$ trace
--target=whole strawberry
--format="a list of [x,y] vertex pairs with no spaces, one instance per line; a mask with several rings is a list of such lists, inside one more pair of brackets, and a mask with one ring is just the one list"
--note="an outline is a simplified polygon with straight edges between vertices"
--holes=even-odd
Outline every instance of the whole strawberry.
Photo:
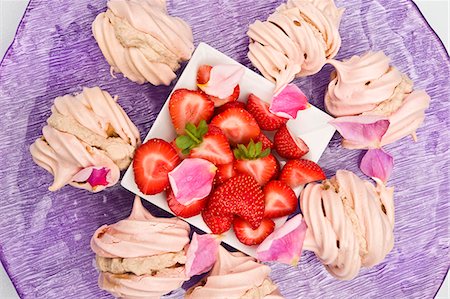
[[269,104],[264,102],[259,98],[253,94],[250,94],[248,98],[247,105],[246,104],[247,110],[256,120],[258,124],[262,130],[271,131],[277,130],[279,128],[283,125],[287,123],[288,119],[280,117],[274,114],[269,111]]
[[288,159],[298,159],[300,158],[309,152],[309,148],[304,141],[300,138],[293,135],[289,130],[286,125],[283,125],[276,133],[274,137],[274,148],[281,157]]

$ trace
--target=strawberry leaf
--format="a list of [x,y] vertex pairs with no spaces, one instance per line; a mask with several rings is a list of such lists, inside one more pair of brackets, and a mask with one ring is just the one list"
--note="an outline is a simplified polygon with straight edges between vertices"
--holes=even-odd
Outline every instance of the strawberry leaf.
[[234,150],[234,154],[237,160],[254,160],[266,157],[270,154],[270,148],[266,149],[267,150],[262,151],[262,142],[259,142],[255,143],[252,139],[247,146],[246,146],[242,144],[238,144],[236,149]]
[[263,158],[268,156],[269,155],[271,151],[270,148],[265,149],[263,152],[260,153],[259,158]]
[[176,143],[177,147],[181,149],[182,150],[190,148],[194,143],[194,142],[190,137],[185,135],[181,135],[176,138]]

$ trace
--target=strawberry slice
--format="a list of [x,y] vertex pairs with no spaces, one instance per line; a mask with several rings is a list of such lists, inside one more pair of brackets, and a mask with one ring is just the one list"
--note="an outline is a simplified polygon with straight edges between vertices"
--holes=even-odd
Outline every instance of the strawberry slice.
[[202,217],[205,223],[210,229],[213,234],[217,234],[218,235],[223,233],[227,231],[231,228],[233,220],[233,215],[231,214],[227,214],[223,216],[217,216],[214,210],[212,209],[204,209],[202,212]]
[[272,149],[274,144],[273,143],[268,137],[261,132],[258,136],[255,141],[257,144],[257,142],[261,142],[262,144],[262,148],[263,150],[268,149],[266,148]]
[[257,182],[253,177],[246,175],[239,175],[229,179],[215,190],[212,194],[206,208],[208,212],[215,216],[230,217],[230,215],[237,215],[248,221],[251,226],[256,229],[260,224],[262,220],[264,212],[264,195],[261,188]]
[[204,120],[202,120],[197,127],[190,123],[187,124],[185,130],[186,135],[181,135],[176,138],[176,144],[183,155],[187,155],[192,158],[201,158],[209,161],[217,165],[231,163],[233,160],[233,155],[229,144],[226,137],[220,129],[210,125],[208,126]]
[[161,139],[154,138],[149,140],[143,144],[136,150],[133,162],[133,169],[136,183],[140,191],[145,194],[150,195],[159,193],[165,190],[169,185],[168,173],[176,167],[181,161],[175,149],[171,145],[171,144]]
[[261,224],[258,228],[254,229],[250,226],[248,222],[240,218],[236,218],[233,222],[233,228],[235,232],[236,236],[240,242],[246,245],[252,246],[253,245],[257,245],[261,243],[273,232],[275,228],[275,224],[273,220],[266,218],[262,220]]
[[173,92],[169,101],[169,111],[175,130],[178,134],[184,134],[186,125],[190,123],[198,125],[201,120],[209,121],[213,115],[214,109],[214,103],[202,92],[185,89],[178,89]]
[[[209,99],[213,102],[215,107],[219,107],[225,104],[230,102],[237,101],[238,98],[240,93],[240,88],[237,84],[233,91],[233,94],[227,97],[228,98],[221,99],[217,97],[208,95]],[[197,75],[197,83],[200,84],[205,84],[209,81],[210,77],[210,73],[212,68],[212,66],[208,65],[201,65],[198,70]]]
[[227,137],[231,145],[240,144],[246,144],[252,139],[256,139],[260,133],[260,129],[256,121],[250,113],[245,110],[241,108],[230,108],[219,114],[212,119],[211,124],[220,128],[224,133]]
[[278,154],[282,157],[288,159],[298,159],[300,158],[309,152],[309,148],[304,141],[300,138],[293,135],[289,130],[285,124],[275,133],[274,140],[274,147]]
[[297,197],[294,192],[285,182],[281,181],[271,181],[266,184],[263,190],[265,198],[265,208],[264,217],[269,218],[275,218],[285,216],[292,214],[296,210],[298,205],[298,201]]
[[238,173],[246,174],[252,176],[262,186],[269,182],[273,177],[277,175],[278,171],[278,167],[276,158],[270,153],[270,147],[262,151],[262,145],[261,141],[255,144],[252,139],[247,147],[241,144],[234,150],[234,154],[236,158],[234,163],[234,167]]
[[233,101],[227,103],[222,106],[216,108],[215,111],[215,115],[217,115],[221,113],[230,108],[240,108],[244,109],[246,108],[245,103],[238,101]]
[[280,180],[286,182],[292,189],[310,182],[327,179],[323,171],[319,165],[312,161],[303,159],[297,160],[291,160],[286,163],[282,170],[280,174]]
[[203,209],[206,205],[208,198],[208,197],[194,201],[188,205],[184,205],[178,202],[175,197],[172,190],[167,188],[166,192],[166,196],[168,205],[171,211],[177,216],[187,218],[195,216],[200,214]]
[[247,110],[256,120],[258,124],[262,130],[271,131],[277,130],[283,125],[287,123],[288,119],[280,117],[274,114],[269,111],[269,105],[253,94],[250,94],[248,98],[247,105]]
[[227,164],[217,165],[217,169],[215,179],[215,184],[218,185],[225,183],[227,180],[236,175],[236,172],[234,168],[234,163],[229,163]]

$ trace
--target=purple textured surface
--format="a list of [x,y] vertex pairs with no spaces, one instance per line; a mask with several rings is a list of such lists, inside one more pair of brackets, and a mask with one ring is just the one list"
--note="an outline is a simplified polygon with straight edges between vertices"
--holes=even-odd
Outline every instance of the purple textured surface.
[[[97,275],[89,245],[91,234],[102,224],[115,222],[129,214],[133,196],[118,185],[96,195],[69,187],[52,194],[47,190],[52,177],[33,163],[28,151],[29,145],[40,135],[54,98],[59,95],[80,91],[82,86],[99,86],[120,97],[119,102],[137,125],[143,137],[147,133],[172,87],[139,86],[123,78],[114,79],[109,76],[109,67],[103,58],[91,34],[90,26],[96,15],[105,9],[105,1],[54,1],[32,0],[21,23],[14,43],[7,53],[0,67],[0,154],[2,158],[0,201],[0,254],[1,260],[22,298],[111,298],[96,287]],[[363,269],[355,280],[346,282],[333,279],[312,253],[305,253],[298,268],[272,264],[272,276],[286,298],[308,297],[313,298],[431,298],[437,291],[449,267],[449,150],[450,140],[449,125],[450,71],[448,55],[413,3],[406,0],[339,0],[337,4],[346,8],[340,31],[343,41],[338,58],[344,58],[370,50],[384,50],[393,60],[393,64],[412,78],[417,89],[426,89],[432,99],[424,125],[418,131],[419,142],[413,143],[408,137],[386,148],[397,160],[389,185],[395,185],[396,224],[394,249],[383,262],[371,269]],[[192,26],[196,44],[203,41],[248,66],[246,29],[256,19],[265,19],[282,0],[234,1],[221,0],[195,1],[169,1],[169,11],[174,15],[181,16]],[[362,176],[357,167],[361,152],[341,149],[340,138],[336,135],[320,161],[329,176],[339,169],[350,169]],[[331,68],[327,65],[318,75],[296,81],[315,105],[323,107],[323,97]],[[171,293],[167,298],[181,298],[184,291],[180,289]],[[165,214],[147,205],[157,215]]]

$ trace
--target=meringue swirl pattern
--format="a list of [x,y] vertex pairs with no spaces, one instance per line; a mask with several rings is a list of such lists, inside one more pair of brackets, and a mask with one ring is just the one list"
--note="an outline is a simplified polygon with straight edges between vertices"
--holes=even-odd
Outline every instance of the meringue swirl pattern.
[[96,254],[97,264],[100,271],[98,286],[119,298],[159,298],[163,295],[180,287],[184,281],[190,278],[186,276],[184,264],[186,260],[186,249],[189,242],[190,227],[187,223],[177,218],[157,218],[151,215],[143,206],[140,198],[136,196],[131,214],[128,218],[111,225],[105,225],[96,230],[91,240],[91,248]]
[[[30,148],[33,160],[39,165],[54,175],[54,183],[48,188],[54,192],[67,184],[92,191],[97,192],[115,184],[119,179],[120,171],[128,167],[134,155],[135,148],[140,144],[140,138],[138,130],[121,107],[117,103],[117,97],[113,98],[109,93],[95,86],[94,88],[84,88],[81,94],[73,95],[66,95],[55,99],[54,104],[51,108],[52,114],[47,120],[47,124],[43,129],[43,136],[34,142]],[[103,169],[106,173],[106,183],[102,185],[91,185],[88,179],[93,172]]]
[[337,53],[341,44],[341,39],[338,31],[341,18],[344,10],[336,7],[333,0],[289,0],[286,4],[281,4],[271,16],[264,23],[258,20],[250,25],[247,33],[250,38],[248,57],[256,68],[268,79],[276,83],[275,94],[280,91],[295,78],[311,75],[320,71],[328,59],[333,58]]
[[339,279],[348,280],[354,278],[358,273],[361,267],[371,267],[381,262],[392,249],[394,242],[393,228],[394,224],[393,188],[386,188],[381,181],[377,181],[376,187],[368,181],[364,181],[351,172],[344,170],[338,170],[335,176],[321,183],[314,183],[307,185],[301,195],[300,204],[308,228],[303,248],[314,252],[324,265],[330,274]]
[[189,60],[194,49],[192,31],[188,24],[179,18],[170,16],[167,11],[165,1],[157,0],[110,0],[107,4],[107,11],[98,15],[92,25],[93,34],[103,54],[111,67],[111,72],[121,73],[130,80],[141,84],[148,82],[154,85],[169,85],[172,80],[176,78],[175,72],[179,69],[181,61]]
[[238,252],[231,253],[221,246],[220,246],[217,260],[213,268],[210,272],[205,282],[188,290],[185,298],[189,299],[202,298],[216,299],[229,298],[227,299],[237,298],[283,298],[279,293],[276,285],[269,279],[270,267],[256,262],[254,258],[250,257]]
[[361,56],[354,56],[346,61],[328,60],[335,68],[325,96],[325,105],[328,112],[336,117],[360,115],[373,115],[384,116],[390,120],[390,126],[381,141],[381,146],[391,143],[406,136],[411,135],[415,138],[415,132],[423,122],[425,115],[425,110],[429,107],[430,98],[426,91],[413,91],[413,82],[404,74],[390,64],[390,59],[382,52],[368,52]]

